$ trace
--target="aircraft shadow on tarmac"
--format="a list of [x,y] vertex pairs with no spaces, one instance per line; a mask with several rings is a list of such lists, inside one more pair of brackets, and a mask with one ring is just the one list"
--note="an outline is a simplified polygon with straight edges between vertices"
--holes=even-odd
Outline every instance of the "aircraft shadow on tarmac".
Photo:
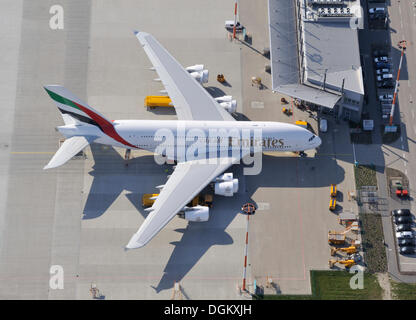
[[[336,164],[334,159],[301,158],[291,157],[276,157],[268,155],[262,155],[262,170],[259,175],[247,176],[243,174],[243,165],[235,165],[226,172],[233,172],[235,177],[239,178],[239,190],[236,196],[229,198],[218,196],[214,197],[214,205],[210,210],[210,219],[204,223],[189,222],[186,228],[174,230],[183,234],[180,241],[169,243],[175,247],[166,265],[162,276],[157,286],[152,288],[157,292],[172,288],[175,281],[179,283],[213,245],[230,245],[234,242],[231,236],[226,232],[227,228],[240,211],[243,204],[249,202],[256,204],[251,198],[252,194],[260,187],[295,188],[312,188],[328,186],[332,183],[340,183],[344,178],[344,170]],[[95,162],[93,169],[89,174],[94,177],[84,210],[84,219],[93,219],[102,215],[118,197],[123,190],[130,191],[126,196],[145,218],[147,214],[142,208],[140,199],[143,188],[140,175],[154,171],[160,173],[154,177],[160,177],[161,181],[155,181],[152,177],[153,188],[158,184],[164,184],[163,175],[160,174],[161,170],[166,170],[169,175],[172,171],[172,165],[160,166],[154,162],[153,156],[144,156],[135,158],[129,161],[127,168],[123,158],[111,146],[105,149],[101,146],[92,143],[91,149]],[[318,170],[315,166],[318,162],[327,161]],[[333,168],[332,174],[328,174],[328,168]]]

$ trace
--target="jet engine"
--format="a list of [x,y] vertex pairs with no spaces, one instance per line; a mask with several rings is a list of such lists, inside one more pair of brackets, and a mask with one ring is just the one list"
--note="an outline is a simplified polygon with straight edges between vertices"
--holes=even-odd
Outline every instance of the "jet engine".
[[205,69],[201,71],[199,71],[191,72],[190,75],[200,83],[203,84],[208,82],[209,75],[209,71]]
[[209,207],[203,206],[198,206],[200,205],[193,207],[186,207],[178,214],[180,217],[193,222],[204,222],[208,221],[209,217]]
[[196,65],[190,66],[185,69],[190,73],[195,72],[199,72],[203,70],[204,69],[204,65],[202,64],[198,64]]
[[237,101],[232,99],[232,96],[228,95],[227,95],[225,96],[224,96],[216,98],[215,99],[220,105],[222,107],[228,112],[230,113],[234,113],[236,111],[237,105]]
[[230,197],[234,195],[238,190],[239,183],[238,179],[233,179],[233,173],[224,173],[224,174],[218,177],[214,180],[214,190],[215,194]]
[[232,113],[236,112],[237,104],[236,100],[233,100],[229,102],[224,102],[220,103],[220,106],[224,108],[227,112]]

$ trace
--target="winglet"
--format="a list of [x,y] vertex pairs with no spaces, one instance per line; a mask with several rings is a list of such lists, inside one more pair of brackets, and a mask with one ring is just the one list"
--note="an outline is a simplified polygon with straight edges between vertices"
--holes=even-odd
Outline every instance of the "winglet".
[[143,240],[139,238],[141,238],[141,234],[139,234],[140,229],[139,231],[132,236],[129,242],[126,246],[125,248],[128,249],[136,249],[144,246],[148,241],[143,241]]
[[137,34],[141,31],[135,30],[134,30],[133,32],[137,37]]

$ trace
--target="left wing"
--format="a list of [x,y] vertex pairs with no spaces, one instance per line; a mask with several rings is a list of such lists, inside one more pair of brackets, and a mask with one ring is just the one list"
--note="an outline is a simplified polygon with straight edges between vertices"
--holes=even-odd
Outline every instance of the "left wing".
[[[198,163],[198,160],[186,162],[178,163],[173,173],[161,191],[152,207],[152,211],[147,217],[137,232],[132,237],[126,247],[128,249],[138,248],[143,246],[147,243],[181,210],[207,185],[220,174],[234,163],[240,158],[215,158],[206,160],[206,164]],[[208,163],[215,160],[214,164]]]
[[201,120],[224,121],[234,121],[236,120],[213,99],[210,95],[183,67],[152,35],[144,32],[135,31],[135,35],[143,47],[160,78],[167,92],[173,103],[179,120]]

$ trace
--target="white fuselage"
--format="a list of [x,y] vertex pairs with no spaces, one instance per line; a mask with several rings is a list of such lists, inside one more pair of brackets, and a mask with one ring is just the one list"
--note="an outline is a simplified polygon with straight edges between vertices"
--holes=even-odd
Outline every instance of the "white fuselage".
[[[123,139],[137,148],[155,152],[160,144],[164,143],[169,147],[185,146],[185,150],[197,141],[205,143],[208,152],[209,148],[217,148],[222,151],[226,150],[230,152],[234,149],[249,148],[256,150],[254,146],[261,146],[261,151],[301,151],[316,148],[320,145],[321,139],[306,129],[296,125],[277,122],[231,121],[188,121],[166,120],[115,120],[113,124],[116,131]],[[59,131],[67,137],[78,135],[94,135],[100,137],[94,142],[128,149],[132,148],[111,138],[94,125],[67,125],[58,127]],[[231,135],[234,140],[229,140]]]

